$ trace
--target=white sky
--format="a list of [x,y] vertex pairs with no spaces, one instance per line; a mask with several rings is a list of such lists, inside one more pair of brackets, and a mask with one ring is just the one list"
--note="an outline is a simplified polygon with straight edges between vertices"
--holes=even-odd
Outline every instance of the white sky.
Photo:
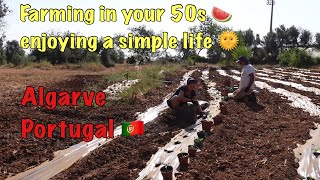
[[[91,1],[85,0],[63,0],[65,1],[51,0],[42,1],[36,0],[21,1],[15,0],[7,0],[6,3],[13,12],[5,18],[7,24],[5,29],[6,40],[10,40],[17,39],[19,42],[22,36],[40,36],[42,32],[47,32],[51,30],[60,31],[65,31],[69,30],[76,33],[79,32],[83,35],[88,36],[112,36],[116,33],[121,32],[127,33],[128,27],[135,25],[140,25],[145,24],[157,32],[164,31],[169,32],[169,36],[175,36],[181,38],[183,32],[188,30],[188,27],[200,24],[197,20],[193,22],[182,21],[178,23],[170,21],[171,13],[171,6],[177,4],[185,5],[190,4],[195,4],[199,10],[201,8],[206,10],[207,14],[211,15],[212,6],[216,6],[234,15],[230,21],[222,24],[238,30],[240,29],[245,30],[249,28],[263,36],[269,31],[270,17],[271,6],[266,6],[266,0],[214,0],[210,1],[204,0],[180,0],[172,1],[166,0],[158,1],[134,0],[136,1],[122,0],[108,0],[110,1],[96,0]],[[318,17],[320,17],[320,0],[310,0],[306,1],[290,0],[277,0],[274,9],[274,13],[273,28],[278,27],[281,23],[288,27],[292,25],[310,30],[314,34],[320,31],[320,25]],[[76,8],[81,8],[86,9],[93,8],[96,10],[95,23],[92,25],[87,25],[83,22],[69,22],[61,23],[45,21],[47,22],[20,22],[20,4],[30,4],[32,8],[40,9],[41,8],[62,8],[66,9],[68,4]],[[146,8],[164,8],[166,11],[162,17],[162,22],[151,23],[147,22],[143,22],[139,23],[132,20],[130,25],[124,25],[124,19],[121,12],[122,9],[135,9],[137,8],[143,9]],[[118,22],[99,22],[99,5],[103,5],[107,8],[113,8],[117,10]]]

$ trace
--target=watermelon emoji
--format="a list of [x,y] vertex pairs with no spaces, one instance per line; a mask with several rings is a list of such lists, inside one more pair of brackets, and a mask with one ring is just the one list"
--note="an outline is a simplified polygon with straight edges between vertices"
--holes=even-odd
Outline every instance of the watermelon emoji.
[[232,15],[216,7],[213,7],[212,11],[212,15],[214,19],[220,22],[225,22],[229,21],[232,17]]

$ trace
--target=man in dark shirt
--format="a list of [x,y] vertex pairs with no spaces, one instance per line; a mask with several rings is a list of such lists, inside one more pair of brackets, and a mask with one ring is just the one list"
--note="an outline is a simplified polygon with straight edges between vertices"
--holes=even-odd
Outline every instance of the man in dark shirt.
[[167,100],[167,103],[170,108],[174,110],[180,110],[184,108],[183,106],[187,104],[188,102],[192,102],[195,105],[196,109],[196,113],[200,115],[201,118],[203,115],[203,113],[199,103],[198,102],[196,95],[195,89],[196,89],[198,84],[196,80],[192,78],[189,78],[187,81],[187,85],[182,86],[177,89],[177,90],[169,100]]

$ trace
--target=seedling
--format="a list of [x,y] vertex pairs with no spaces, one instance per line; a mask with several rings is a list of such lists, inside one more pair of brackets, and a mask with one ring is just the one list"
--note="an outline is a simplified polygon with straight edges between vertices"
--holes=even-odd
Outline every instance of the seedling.
[[199,148],[203,147],[203,143],[204,139],[202,138],[196,138],[194,141],[195,146]]

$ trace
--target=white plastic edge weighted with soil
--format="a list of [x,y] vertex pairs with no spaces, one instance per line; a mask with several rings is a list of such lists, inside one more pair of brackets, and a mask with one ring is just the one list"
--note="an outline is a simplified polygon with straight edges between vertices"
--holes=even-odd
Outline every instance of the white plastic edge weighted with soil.
[[[302,71],[297,69],[298,72],[286,72],[285,70],[281,69],[282,70],[277,69],[277,73],[278,72],[280,71],[281,73],[293,75],[300,76],[309,77],[316,78],[320,78],[320,76],[315,76],[309,74],[318,74],[320,75],[320,73],[313,73],[305,71]],[[305,73],[307,74],[302,74]]]
[[[114,139],[98,138],[94,137],[93,141],[87,142],[82,142],[72,146],[64,150],[59,150],[61,151],[54,152],[54,159],[50,161],[45,162],[24,172],[18,174],[12,177],[6,178],[9,180],[23,180],[38,179],[45,180],[50,178],[56,175],[69,167],[80,159],[86,156],[88,153],[102,145]],[[156,118],[158,114],[168,108],[166,101],[172,94],[168,94],[164,99],[163,103],[155,107],[150,108],[145,112],[139,115],[137,119],[144,121],[144,123],[150,122]],[[193,70],[186,73],[183,77],[182,81],[180,81],[180,85],[186,84],[186,81],[195,70]],[[122,131],[121,125],[114,129],[114,138],[121,135]]]
[[[291,69],[296,70],[299,72],[309,74],[316,74],[320,75],[320,73],[318,72],[312,72],[308,69],[295,68],[291,68]],[[279,68],[274,68],[280,71],[284,71],[287,69]]]
[[296,78],[298,79],[311,81],[320,82],[320,76],[318,77],[319,76],[314,76],[306,75],[299,73],[278,71],[273,70],[264,68],[265,69],[259,70],[258,71],[258,72],[271,73],[273,73],[282,77],[292,78]]
[[[181,152],[188,152],[188,145],[194,145],[194,139],[197,138],[197,132],[202,130],[201,120],[197,120],[195,124],[192,125],[185,129],[182,129],[180,133],[178,134],[168,143],[163,147],[162,147],[152,156],[147,165],[139,174],[138,180],[149,179],[153,179],[162,180],[163,178],[159,169],[165,165],[169,165],[173,167],[173,180],[175,173],[183,173],[179,171],[179,161],[177,155]],[[209,81],[209,75],[208,77],[209,71],[207,70],[202,72],[202,78],[209,88],[207,90],[213,100],[209,102],[209,106],[207,110],[212,117],[219,114],[219,106],[220,98],[219,92],[215,88],[215,83]],[[181,143],[176,144],[177,140]],[[207,120],[209,120],[210,117],[207,117]],[[200,102],[201,105],[204,102]]]
[[303,82],[304,82],[316,85],[320,85],[320,83],[315,82],[313,81],[317,81],[320,82],[320,80],[308,79],[304,77],[299,77],[301,76],[295,77],[286,75],[277,73],[276,75],[271,75],[263,73],[256,73],[257,76],[272,77],[272,78],[283,79],[288,78],[290,80],[295,80],[292,78],[296,78],[299,79]]
[[108,99],[118,99],[117,96],[117,94],[129,88],[133,85],[139,82],[139,80],[137,79],[134,80],[124,80],[124,81],[113,84],[107,87],[108,88],[103,91],[103,92],[107,94]]
[[[315,158],[312,151],[315,147],[320,148],[320,129],[318,126],[318,129],[313,131],[311,129],[310,133],[313,137],[307,142],[313,142],[313,145],[309,143],[302,145],[298,145],[298,148],[295,149],[295,155],[301,153],[301,156],[296,156],[299,160],[299,165],[298,172],[303,178],[312,177],[316,179],[316,180],[320,180],[320,158]],[[256,86],[262,89],[266,89],[271,92],[277,93],[288,98],[289,101],[292,101],[291,106],[302,109],[307,112],[312,116],[316,116],[320,117],[320,108],[310,101],[308,97],[279,88],[274,88],[270,86],[264,82],[256,81]],[[231,77],[239,81],[240,81],[240,77],[229,75],[223,70],[217,70],[220,75]]]

